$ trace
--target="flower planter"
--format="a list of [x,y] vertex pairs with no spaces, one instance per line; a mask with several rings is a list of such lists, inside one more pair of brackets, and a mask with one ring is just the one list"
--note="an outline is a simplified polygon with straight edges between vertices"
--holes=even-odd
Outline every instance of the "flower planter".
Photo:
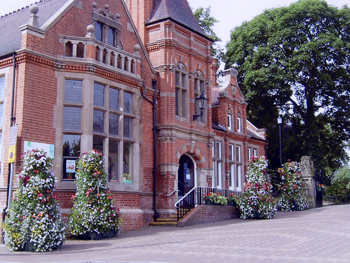
[[[28,241],[24,243],[22,247],[23,248],[19,250],[21,251],[32,252],[35,252],[34,245],[34,243]],[[61,247],[61,245],[58,246],[53,248],[54,249],[60,249]]]
[[296,204],[297,203],[293,201],[293,206],[294,206],[292,210],[297,211],[301,211],[300,207]]
[[261,216],[261,213],[256,210],[255,210],[253,215],[253,219],[262,219],[265,218]]
[[228,201],[228,205],[231,206],[236,206],[236,201]]
[[84,234],[77,236],[78,239],[87,240],[98,240],[110,238],[116,237],[118,234],[119,233],[118,230],[112,229],[107,232],[105,232],[98,234],[95,232],[90,232],[92,231],[87,232]]
[[22,249],[23,251],[34,252],[34,248],[33,243],[28,241],[29,242],[25,242]]
[[205,200],[205,205],[223,205],[219,203],[215,203],[209,200]]

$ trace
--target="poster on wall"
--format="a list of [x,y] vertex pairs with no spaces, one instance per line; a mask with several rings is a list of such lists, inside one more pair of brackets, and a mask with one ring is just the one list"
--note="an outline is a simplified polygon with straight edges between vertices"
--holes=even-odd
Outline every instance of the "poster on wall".
[[74,160],[66,160],[66,173],[75,173],[76,171],[76,161]]
[[36,142],[24,141],[24,147],[23,149],[24,153],[28,151],[30,151],[34,149],[43,149],[49,156],[49,157],[53,159],[54,157],[54,150],[55,146],[54,145],[41,143]]

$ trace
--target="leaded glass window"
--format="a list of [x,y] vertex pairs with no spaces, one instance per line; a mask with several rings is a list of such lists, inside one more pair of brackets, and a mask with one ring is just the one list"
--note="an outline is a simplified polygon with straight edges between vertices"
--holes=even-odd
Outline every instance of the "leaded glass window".
[[94,104],[95,106],[99,106],[103,107],[105,106],[104,99],[105,86],[101,84],[95,83],[94,88]]
[[103,133],[104,131],[104,112],[99,110],[94,110],[93,121],[93,131],[95,132],[99,132]]
[[64,123],[63,128],[66,130],[80,130],[81,128],[81,115],[82,109],[78,107],[73,107],[65,106],[64,109]]
[[64,101],[66,102],[81,103],[82,101],[82,81],[80,80],[74,80],[66,79],[65,82],[65,92]]

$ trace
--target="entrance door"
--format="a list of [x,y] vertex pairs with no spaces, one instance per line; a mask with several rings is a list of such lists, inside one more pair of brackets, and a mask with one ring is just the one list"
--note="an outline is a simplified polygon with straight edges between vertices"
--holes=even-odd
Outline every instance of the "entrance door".
[[194,187],[194,166],[192,161],[191,158],[186,155],[183,155],[180,159],[180,166],[178,172],[178,188],[179,192],[178,195],[180,199],[183,196],[188,192]]

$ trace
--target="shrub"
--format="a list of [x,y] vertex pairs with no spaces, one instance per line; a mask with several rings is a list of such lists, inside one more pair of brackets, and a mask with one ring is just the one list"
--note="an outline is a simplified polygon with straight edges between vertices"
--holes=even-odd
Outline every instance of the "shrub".
[[335,198],[337,202],[342,202],[347,201],[349,200],[350,192],[349,167],[343,167],[335,174],[333,178],[332,177],[331,185],[327,187],[326,192],[325,191],[326,196],[334,197]]

